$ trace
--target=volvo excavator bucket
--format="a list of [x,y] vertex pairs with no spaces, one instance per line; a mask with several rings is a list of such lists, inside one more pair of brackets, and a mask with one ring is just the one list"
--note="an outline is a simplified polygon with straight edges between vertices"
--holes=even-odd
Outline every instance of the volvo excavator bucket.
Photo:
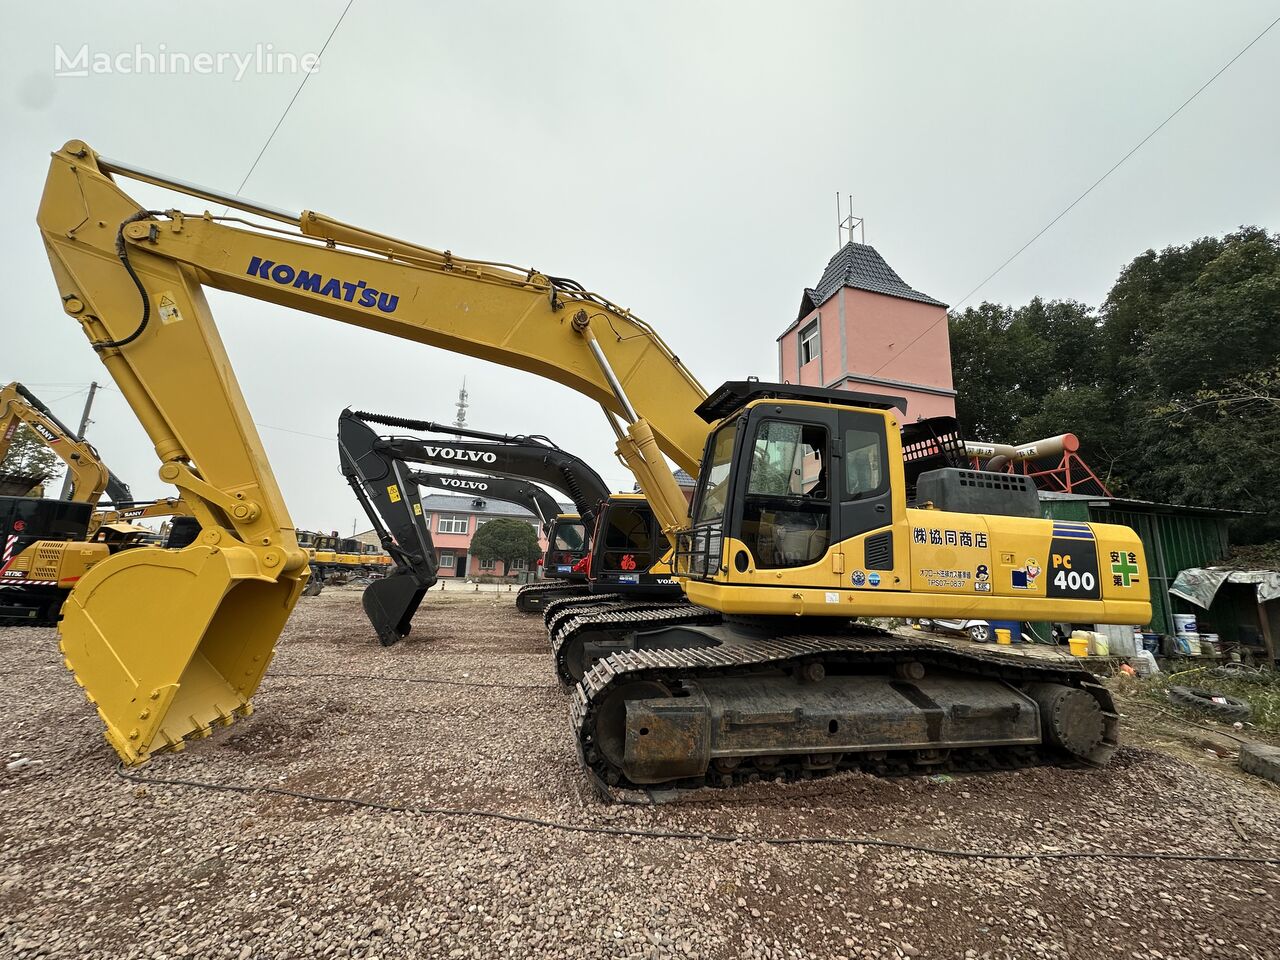
[[383,579],[370,582],[362,594],[362,605],[373,626],[382,645],[390,646],[407,636],[410,631],[413,617],[430,587],[425,586],[408,571],[398,568],[395,572]]
[[144,762],[153,752],[182,748],[185,739],[207,737],[213,729],[253,712],[250,700],[268,667],[276,641],[305,584],[308,570],[282,571],[283,557],[238,546],[213,546],[200,543],[181,550],[141,549],[121,552],[96,565],[79,582],[62,607],[61,648],[66,663],[106,726],[105,736],[128,766]]

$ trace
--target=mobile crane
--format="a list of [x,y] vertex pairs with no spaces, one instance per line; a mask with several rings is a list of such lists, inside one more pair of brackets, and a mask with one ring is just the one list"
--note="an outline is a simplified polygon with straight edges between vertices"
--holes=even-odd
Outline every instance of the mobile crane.
[[[91,568],[63,607],[62,654],[107,724],[106,736],[128,764],[244,715],[307,576],[307,565],[200,287],[211,286],[537,373],[597,400],[617,435],[619,449],[675,550],[676,571],[690,600],[721,615],[719,623],[665,627],[662,615],[640,616],[614,652],[593,665],[573,693],[570,714],[581,760],[599,785],[718,785],[758,776],[810,775],[851,766],[890,771],[965,769],[1039,762],[1105,764],[1117,746],[1118,718],[1109,694],[1084,668],[890,634],[858,625],[854,617],[964,616],[979,609],[995,618],[1141,624],[1151,617],[1146,564],[1139,537],[1123,525],[1055,522],[1016,514],[1030,492],[1013,477],[944,467],[917,476],[915,506],[908,505],[900,403],[892,398],[784,384],[732,381],[707,394],[655,331],[632,313],[566,279],[426,248],[309,212],[284,211],[101,157],[78,140],[54,153],[37,217],[65,311],[78,322],[157,448],[161,478],[177,487],[201,524],[198,539],[182,550],[142,549],[119,553]],[[116,185],[125,176],[234,208],[229,217],[144,210]],[[665,457],[699,476],[691,511]],[[138,609],[137,596],[163,596],[166,601]],[[276,222],[260,230],[241,214]]]
[[72,481],[67,501],[21,496],[0,496],[0,625],[49,626],[56,624],[63,601],[74,583],[88,570],[122,544],[88,543],[97,529],[94,508],[105,492],[117,509],[130,507],[133,502],[129,487],[111,473],[90,443],[78,436],[25,386],[15,381],[0,389],[0,462],[6,457],[20,425],[28,426],[65,464]]

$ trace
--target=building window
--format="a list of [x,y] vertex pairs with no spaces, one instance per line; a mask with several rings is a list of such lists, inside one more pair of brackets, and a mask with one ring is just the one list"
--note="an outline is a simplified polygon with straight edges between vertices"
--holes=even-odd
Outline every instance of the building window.
[[526,559],[522,558],[516,558],[512,561],[511,566],[512,570],[522,571],[527,569],[528,563]]
[[438,568],[451,570],[455,568],[456,560],[455,555],[451,554],[440,554],[438,557]]
[[469,517],[465,515],[439,515],[437,521],[437,532],[443,534],[447,533],[466,534],[469,530]]
[[799,350],[800,366],[806,365],[819,356],[819,327],[818,320],[816,319],[800,330],[799,338]]
[[495,560],[491,559],[487,560],[481,559],[479,562],[479,567],[481,571],[493,571],[495,568]]

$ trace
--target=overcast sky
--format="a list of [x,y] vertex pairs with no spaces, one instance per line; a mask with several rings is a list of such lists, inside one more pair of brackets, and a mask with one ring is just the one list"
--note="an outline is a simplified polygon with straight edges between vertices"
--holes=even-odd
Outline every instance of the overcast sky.
[[[437,3],[356,0],[242,193],[285,209],[309,208],[423,244],[575,278],[648,319],[707,386],[751,374],[776,379],[776,338],[837,247],[834,191],[852,191],[871,242],[908,283],[952,305],[960,299],[1280,14],[1280,3],[1233,2],[673,3]],[[150,51],[252,53],[258,43],[298,54],[319,51],[346,2],[191,4],[132,2],[10,4],[0,39],[0,267],[3,290],[0,380],[22,379],[74,424],[90,379],[110,380],[61,304],[33,221],[51,150],[76,137],[107,155],[231,192],[241,182],[299,84],[300,74],[55,76],[55,43],[69,54]],[[360,512],[337,469],[334,424],[342,406],[448,421],[464,375],[472,398],[468,421],[480,429],[543,433],[593,462],[615,488],[631,488],[597,406],[548,380],[212,290],[214,312],[297,526],[349,531]],[[1124,264],[1141,251],[1253,224],[1280,227],[1280,110],[1280,33],[1278,26],[1087,199],[976,297],[1020,304],[1035,295],[1099,302]],[[150,444],[116,391],[99,397],[90,434],[109,464],[143,496],[169,495]],[[205,205],[127,183],[140,202],[199,211]]]

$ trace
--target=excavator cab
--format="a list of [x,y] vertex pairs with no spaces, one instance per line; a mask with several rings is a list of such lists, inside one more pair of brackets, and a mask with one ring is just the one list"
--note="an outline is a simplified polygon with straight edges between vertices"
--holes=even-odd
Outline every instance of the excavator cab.
[[906,403],[894,397],[790,387],[786,396],[761,399],[748,389],[725,395],[723,388],[698,411],[709,419],[723,412],[723,421],[708,438],[704,466],[692,506],[692,527],[680,538],[679,572],[699,580],[731,581],[763,572],[777,580],[784,571],[806,570],[807,582],[835,587],[843,585],[842,561],[824,562],[832,547],[885,528],[890,534],[888,553],[892,555],[892,528],[905,506],[900,494],[896,508],[888,460],[889,430],[897,425],[890,411]]
[[586,526],[578,514],[563,514],[556,517],[547,533],[548,545],[543,561],[544,576],[572,583],[585,583],[587,578],[585,572],[575,572],[575,568],[588,552],[587,532]]
[[594,592],[604,592],[621,596],[641,593],[650,598],[678,598],[682,596],[678,582],[672,577],[670,549],[652,509],[642,494],[613,494],[603,506],[594,532],[589,569]]

